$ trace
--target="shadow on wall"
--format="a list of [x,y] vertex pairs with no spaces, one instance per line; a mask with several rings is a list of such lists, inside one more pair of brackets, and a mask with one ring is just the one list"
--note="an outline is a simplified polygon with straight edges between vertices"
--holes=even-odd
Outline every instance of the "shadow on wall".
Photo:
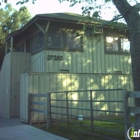
[[[43,93],[61,91],[85,90],[106,89],[116,89],[121,88],[129,90],[133,90],[132,83],[132,76],[130,75],[107,75],[95,74],[97,75],[89,74],[51,74],[43,73],[41,74],[37,73],[31,74],[29,73],[30,76],[28,88],[29,93],[35,93],[33,94],[39,93]],[[103,100],[101,101],[108,100],[122,100],[123,98],[123,93],[119,91],[115,90],[117,91],[96,91],[98,92],[93,91],[93,99],[96,100]],[[121,103],[119,104],[115,102],[107,103],[109,102],[94,102],[93,105],[94,109],[102,110],[106,110],[123,111],[123,104]],[[68,95],[70,100],[88,100],[90,99],[90,95],[89,93],[81,92],[80,94],[76,92],[75,94],[73,92]],[[68,104],[74,108],[81,108],[90,109],[90,104],[85,102],[86,103],[75,101],[73,102],[68,102],[70,103]],[[52,94],[52,99],[56,99],[65,100],[66,98],[66,94],[64,93],[58,93],[60,94],[55,93],[57,94]],[[97,110],[94,114],[95,116],[114,115],[119,115],[119,113],[113,113],[98,111],[97,113]],[[71,110],[71,114],[75,113],[75,115],[81,114],[89,116],[90,113],[88,111],[76,110]],[[66,101],[51,101],[52,105],[59,106],[66,106]],[[56,108],[52,108],[52,111],[59,113],[66,113],[65,109]],[[40,114],[36,113],[33,113],[33,120],[39,119],[42,118]],[[47,99],[41,98],[39,98],[35,100],[43,101]],[[55,115],[56,117],[59,116],[60,118],[60,115]],[[131,101],[131,104],[133,104],[133,101]],[[34,106],[37,107],[38,109],[38,106]]]

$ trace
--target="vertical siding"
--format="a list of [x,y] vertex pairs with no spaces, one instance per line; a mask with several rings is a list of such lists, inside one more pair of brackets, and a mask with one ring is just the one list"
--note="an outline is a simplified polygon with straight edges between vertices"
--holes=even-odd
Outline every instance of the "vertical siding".
[[30,67],[30,54],[18,53],[12,53],[11,58],[11,118],[12,116],[16,117],[14,116],[19,116],[20,112],[19,114],[20,108],[19,106],[20,102],[19,98],[20,86],[20,74],[25,72],[28,68],[29,71]]
[[[131,90],[133,89],[132,84],[132,77],[129,75],[115,75],[87,74],[58,74],[38,73],[29,73],[21,76],[22,85],[20,86],[25,88],[24,93],[22,88],[20,94],[25,94],[20,96],[22,97],[21,102],[22,106],[25,106],[22,104],[26,104],[25,100],[27,100],[28,94],[29,93],[35,93],[33,94],[40,93],[44,93],[56,91],[75,90],[97,89],[101,89],[126,88],[127,90]],[[101,91],[95,94],[94,94],[93,98],[103,100],[109,100],[122,99],[122,95],[121,93],[120,95],[118,91],[107,92]],[[104,103],[94,103],[94,107],[97,109],[123,110],[123,106],[115,103],[110,104]],[[46,117],[44,115],[37,113],[32,113],[32,121],[36,121],[40,120],[41,121],[45,121]],[[89,99],[89,95],[88,97],[85,93],[80,94],[76,93],[71,95],[71,99]],[[89,104],[87,103],[83,104],[79,104],[75,103],[71,105],[74,107],[84,107],[89,108]],[[21,113],[21,118],[24,120],[29,121],[25,119],[27,119],[27,115],[23,115],[28,113],[26,107],[26,110],[22,110],[26,112],[27,113]],[[65,95],[58,94],[55,96],[51,97],[59,99],[63,98],[64,100]],[[96,111],[95,115],[104,115],[109,113],[97,113]],[[60,109],[58,110],[54,109],[54,111],[61,112],[65,113],[65,111]],[[60,105],[64,103],[60,102],[58,103],[53,102],[52,103],[56,105]],[[43,98],[39,99],[39,98],[35,100],[47,100]],[[74,111],[73,111],[71,112],[74,113],[78,113]],[[43,107],[41,107],[41,109],[46,109]],[[131,104],[133,104],[133,101],[131,101]],[[34,106],[37,108],[40,106]],[[83,112],[78,112],[80,113],[82,113]],[[85,114],[88,113],[87,111]]]
[[44,72],[45,70],[45,65],[44,60],[45,62],[44,58],[45,59],[44,55],[44,51],[40,52],[31,56],[31,71],[34,72]]
[[10,84],[11,78],[11,58],[10,54],[9,54],[5,56],[3,62],[0,74],[1,75],[0,78],[0,97],[1,107],[1,111],[0,113],[4,116],[9,118],[10,116],[10,100],[11,88]]
[[20,108],[19,103],[20,105],[20,99],[19,101],[20,97],[19,98],[20,94],[20,74],[26,72],[24,71],[30,70],[30,54],[26,53],[11,53],[11,100],[10,98],[11,102],[11,112],[10,116],[12,117],[12,116],[16,117],[14,116],[19,116],[20,112]]
[[22,77],[21,79],[20,77],[20,120],[22,120],[22,121],[27,123],[28,117],[28,88],[27,88],[29,84],[28,81],[29,81],[27,72],[26,74],[22,74],[21,78]]
[[11,118],[9,117],[14,117],[19,116],[19,105],[20,99],[19,95],[20,91],[20,74],[26,71],[30,66],[30,55],[25,53],[18,53],[12,52],[14,53],[9,53],[9,54],[5,56],[2,67],[1,71],[1,75],[0,84],[1,82],[0,90],[1,94],[0,96],[2,109],[1,110],[2,115]]
[[[131,59],[129,54],[109,54],[105,53],[104,38],[103,34],[98,36],[94,36],[92,40],[90,40],[85,37],[84,36],[83,47],[83,51],[79,52],[75,51],[64,51],[58,50],[60,51],[52,50],[46,50],[33,55],[32,54],[31,61],[31,71],[34,72],[49,72],[58,73],[62,70],[60,69],[65,69],[69,70],[69,73],[115,73],[115,71],[122,71],[124,75],[125,74],[131,74]],[[49,55],[54,55],[63,56],[63,60],[47,60],[47,56]]]

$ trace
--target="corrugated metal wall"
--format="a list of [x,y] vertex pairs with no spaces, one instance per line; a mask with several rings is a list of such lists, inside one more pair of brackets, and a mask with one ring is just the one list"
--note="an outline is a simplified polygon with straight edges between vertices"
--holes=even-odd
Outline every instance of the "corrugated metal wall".
[[31,60],[31,71],[34,72],[45,72],[45,51],[41,51],[43,52],[40,52],[34,55],[32,55]]
[[[122,71],[123,74],[131,74],[131,62],[130,55],[128,54],[114,54],[116,53],[110,54],[106,54],[104,48],[104,36],[102,35],[100,36],[94,37],[93,40],[89,40],[85,38],[84,39],[83,47],[83,51],[79,52],[73,51],[63,51],[59,50],[55,51],[56,50],[50,51],[52,50],[46,50],[45,52],[41,52],[32,56],[32,63],[31,61],[32,68],[32,72],[55,72],[53,73],[59,72],[62,70],[60,69],[65,69],[69,70],[69,73],[101,73],[105,74],[112,73],[112,74],[116,72],[114,71]],[[63,60],[47,60],[48,56],[49,55],[63,56]]]
[[[123,88],[129,90],[133,90],[132,77],[131,75],[113,75],[93,74],[58,74],[38,73],[27,73],[21,75],[21,82],[20,95],[21,93],[20,103],[21,107],[25,106],[24,110],[22,110],[22,107],[20,111],[21,111],[20,115],[21,119],[22,120],[26,122],[28,121],[28,103],[27,99],[28,97],[28,93],[35,93],[33,94],[42,93],[46,93],[50,91],[57,91],[76,90],[96,89],[106,89],[119,88]],[[42,119],[40,120],[46,119],[44,115],[42,115],[39,113],[32,113],[32,121],[36,121]],[[109,99],[119,98],[119,95],[117,98],[117,94],[115,97],[113,92],[111,96],[109,96]],[[87,98],[86,93],[84,97],[83,95],[83,99],[85,99]],[[118,109],[118,108],[117,104],[113,107]],[[45,100],[43,97],[41,100]],[[122,107],[119,109],[122,110]],[[107,95],[106,98],[108,97]]]
[[0,84],[0,92],[1,90],[0,99],[2,100],[1,104],[2,108],[2,115],[8,117],[12,117],[19,116],[19,106],[20,102],[19,98],[20,92],[20,74],[25,72],[28,69],[26,68],[30,68],[30,54],[28,53],[20,53],[12,52],[14,53],[9,53],[9,54],[5,56],[2,67],[0,75],[1,75]]
[[30,59],[31,57],[29,53],[18,53],[14,52],[16,53],[12,53],[11,58],[11,116],[19,116],[20,112],[20,106],[19,108],[20,102],[20,76],[21,74],[26,72],[28,68],[29,71],[30,69]]
[[11,55],[9,54],[5,56],[3,62],[0,74],[0,104],[1,102],[0,106],[1,110],[0,110],[1,112],[0,113],[4,116],[9,118],[10,116],[10,92],[11,88],[10,84],[11,78]]

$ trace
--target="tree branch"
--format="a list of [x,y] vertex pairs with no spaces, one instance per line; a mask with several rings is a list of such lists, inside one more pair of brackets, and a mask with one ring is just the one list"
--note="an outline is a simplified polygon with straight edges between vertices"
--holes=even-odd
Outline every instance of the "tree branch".
[[128,26],[129,26],[133,27],[135,24],[135,19],[140,19],[140,17],[138,11],[136,7],[139,7],[140,5],[138,4],[134,5],[136,6],[132,6],[126,1],[128,0],[113,0],[113,2],[116,7],[120,13],[124,18]]

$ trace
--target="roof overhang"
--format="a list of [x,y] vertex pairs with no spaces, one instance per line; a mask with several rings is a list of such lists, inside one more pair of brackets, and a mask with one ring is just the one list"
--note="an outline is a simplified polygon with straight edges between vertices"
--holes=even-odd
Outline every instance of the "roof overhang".
[[[109,21],[98,19],[93,18],[89,17],[76,14],[68,13],[54,13],[50,14],[40,14],[35,16],[30,20],[29,21],[29,22],[20,29],[9,34],[6,38],[6,40],[10,39],[12,37],[16,36],[24,31],[29,27],[31,26],[36,22],[40,20],[49,21],[58,21],[70,23],[81,24],[90,24],[101,25],[106,22],[110,22]],[[125,24],[121,23],[121,25],[122,25],[126,28],[128,27]],[[106,25],[103,27],[108,27],[109,29],[110,25]],[[119,26],[118,24],[117,29]],[[116,28],[115,25],[114,28]]]

